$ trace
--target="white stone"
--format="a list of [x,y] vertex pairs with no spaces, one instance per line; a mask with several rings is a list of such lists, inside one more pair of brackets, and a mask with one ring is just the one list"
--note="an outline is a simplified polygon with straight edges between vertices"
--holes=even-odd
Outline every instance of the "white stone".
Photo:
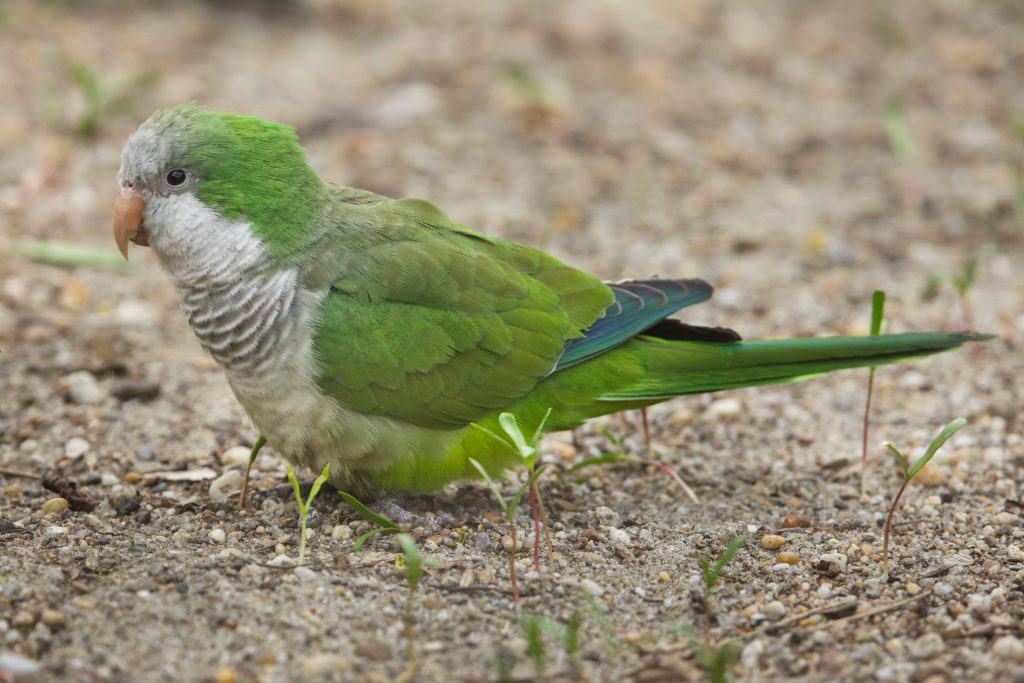
[[945,649],[945,643],[941,635],[935,632],[929,632],[916,639],[910,646],[910,653],[916,659],[927,659],[940,655]]
[[743,410],[742,405],[738,399],[732,398],[725,398],[714,401],[707,409],[707,415],[717,421],[728,421],[736,419],[741,415]]
[[776,600],[768,603],[761,610],[764,615],[773,621],[780,619],[785,616],[788,610],[781,601]]
[[73,402],[79,404],[91,404],[100,403],[107,397],[107,393],[92,374],[84,370],[75,372],[65,377],[64,381],[68,389],[68,394]]
[[631,541],[627,532],[621,529],[612,526],[609,530],[609,537],[612,543],[629,546]]
[[1010,635],[999,637],[992,645],[992,654],[997,658],[1006,661],[1024,663],[1024,643],[1017,637]]
[[599,598],[604,593],[604,589],[594,581],[590,579],[584,579],[579,583],[582,590],[591,595]]
[[221,455],[221,462],[223,466],[228,467],[239,466],[243,467],[247,465],[251,453],[251,449],[244,446],[233,446],[224,451]]
[[336,541],[348,540],[353,536],[352,528],[344,524],[340,524],[334,526],[331,532],[331,538]]
[[63,535],[68,532],[68,528],[66,527],[56,525],[52,525],[46,528],[46,533],[50,535]]
[[216,503],[222,503],[226,502],[231,498],[233,493],[240,491],[243,478],[242,474],[236,469],[232,469],[225,472],[210,483],[209,494],[212,501]]
[[224,530],[219,528],[215,528],[209,532],[209,538],[215,543],[220,544],[226,542],[226,534]]
[[83,438],[75,437],[66,442],[64,446],[65,455],[71,459],[78,459],[87,452],[91,448],[91,444]]

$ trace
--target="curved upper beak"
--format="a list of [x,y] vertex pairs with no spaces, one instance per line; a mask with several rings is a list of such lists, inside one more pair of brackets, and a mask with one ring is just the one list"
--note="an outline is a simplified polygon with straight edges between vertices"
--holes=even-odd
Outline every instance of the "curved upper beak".
[[149,243],[142,225],[142,221],[147,205],[146,199],[136,190],[132,188],[122,188],[121,192],[115,201],[113,225],[114,238],[119,250],[126,259],[129,257],[127,251],[129,240],[144,247]]

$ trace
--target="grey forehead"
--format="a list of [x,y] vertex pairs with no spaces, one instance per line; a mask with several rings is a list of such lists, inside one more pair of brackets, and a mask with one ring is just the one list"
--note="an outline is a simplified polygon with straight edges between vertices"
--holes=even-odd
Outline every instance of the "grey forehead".
[[147,184],[160,175],[172,157],[174,136],[173,123],[153,117],[141,125],[131,136],[122,150],[121,167],[118,176],[120,182],[130,181],[134,184]]

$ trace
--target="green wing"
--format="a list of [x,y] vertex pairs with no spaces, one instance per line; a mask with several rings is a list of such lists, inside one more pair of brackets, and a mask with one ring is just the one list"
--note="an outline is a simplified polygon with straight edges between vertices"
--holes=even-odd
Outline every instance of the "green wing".
[[335,208],[331,234],[338,242],[322,247],[338,255],[335,277],[324,302],[313,344],[321,361],[320,388],[354,411],[389,416],[430,428],[458,428],[517,402],[553,369],[566,344],[597,319],[614,299],[611,289],[592,276],[569,267],[543,252],[488,237],[452,223],[440,210],[425,201],[408,199],[355,206],[348,202]]

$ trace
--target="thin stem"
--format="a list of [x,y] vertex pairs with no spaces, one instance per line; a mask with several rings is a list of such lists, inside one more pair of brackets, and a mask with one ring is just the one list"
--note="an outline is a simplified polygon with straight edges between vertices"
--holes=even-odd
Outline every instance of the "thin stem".
[[704,590],[703,609],[703,636],[705,651],[710,647],[711,608],[710,604],[711,600],[711,592],[705,582]]
[[905,477],[888,511],[884,530],[883,553],[883,566],[884,576],[888,578],[889,556],[888,549],[893,517],[896,508],[905,489],[910,480]]
[[870,421],[871,406],[873,390],[873,383],[875,372],[875,366],[869,369],[869,375],[866,400],[863,420],[862,439],[861,476],[860,486],[862,496],[866,491],[866,468]]
[[648,416],[647,407],[640,408],[641,416],[642,431],[644,436],[646,457],[650,458],[652,454],[651,441]]
[[307,512],[304,508],[300,514],[300,543],[298,563],[300,565],[304,564],[304,558],[306,549],[307,535]]
[[415,646],[414,634],[415,622],[413,611],[414,590],[410,590],[405,603],[404,616],[405,636],[407,640],[407,666],[405,671],[399,679],[403,681],[411,681],[415,679],[416,674],[418,667]]
[[672,467],[659,461],[652,460],[640,461],[645,465],[653,467],[662,471],[674,480],[684,491],[693,503],[699,503],[699,499],[693,491]]
[[31,479],[39,479],[38,476],[14,470],[10,470],[5,468],[0,468],[0,475],[20,478]]
[[512,586],[514,602],[518,603],[519,599],[519,590],[516,576],[515,561],[515,557],[517,549],[517,532],[513,516],[510,514],[508,518],[511,541],[511,549],[509,552],[509,563],[510,579]]
[[549,564],[552,560],[553,556],[553,548],[546,510],[538,485],[534,481],[535,493],[540,515],[541,523],[543,527],[545,537],[547,557]]
[[250,472],[259,452],[266,443],[265,437],[261,434],[253,446],[250,454],[244,474],[239,499],[239,507],[244,509],[246,502],[246,497],[250,476]]
[[540,521],[538,509],[535,482],[530,484],[528,491],[528,497],[534,529],[533,559],[535,571],[539,574],[541,570],[539,558],[540,538]]

